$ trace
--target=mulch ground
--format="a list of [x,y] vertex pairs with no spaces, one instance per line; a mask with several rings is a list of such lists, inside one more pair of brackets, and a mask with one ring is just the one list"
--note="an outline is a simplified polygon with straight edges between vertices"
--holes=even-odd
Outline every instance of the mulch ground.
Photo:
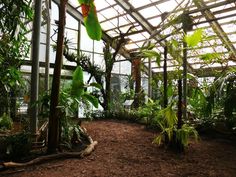
[[236,145],[229,140],[219,139],[202,138],[198,143],[191,142],[185,154],[179,155],[166,149],[157,147],[152,141],[156,135],[154,132],[146,130],[144,126],[130,123],[111,120],[107,121],[95,121],[82,124],[86,128],[93,139],[98,141],[98,145],[93,153],[89,156],[82,159],[71,159],[52,161],[39,165],[21,169],[17,172],[9,171],[10,174],[6,175],[0,174],[0,176],[23,177],[193,177],[236,177]]

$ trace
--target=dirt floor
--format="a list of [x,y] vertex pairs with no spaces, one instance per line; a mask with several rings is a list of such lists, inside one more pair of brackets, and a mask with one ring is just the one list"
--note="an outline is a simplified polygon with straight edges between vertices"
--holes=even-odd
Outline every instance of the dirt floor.
[[125,122],[115,121],[93,121],[95,122],[83,123],[83,124],[94,139],[98,141],[98,145],[93,153],[89,156],[82,159],[75,159],[59,160],[23,169],[16,169],[19,171],[13,174],[11,170],[7,176],[0,173],[0,176],[23,177],[188,177],[192,176],[199,177],[236,177],[236,145],[232,145],[231,141],[220,139],[216,139],[202,138],[199,143],[191,142],[187,151],[184,155],[178,155],[163,148],[162,149],[151,143],[156,134],[146,130],[144,126]]

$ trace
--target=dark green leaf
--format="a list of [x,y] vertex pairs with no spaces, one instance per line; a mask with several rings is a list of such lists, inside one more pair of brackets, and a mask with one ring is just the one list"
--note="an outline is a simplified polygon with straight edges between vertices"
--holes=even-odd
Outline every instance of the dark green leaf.
[[157,52],[153,50],[143,50],[142,52],[144,56],[144,57],[149,58],[155,58],[156,60],[157,65],[160,66],[160,63],[161,55]]
[[98,100],[98,99],[90,94],[86,92],[82,95],[82,98],[88,101],[96,108],[98,108],[98,103],[99,105]]
[[102,87],[99,83],[92,82],[94,83],[90,83],[89,86],[95,87],[99,89],[103,88]]
[[80,98],[84,91],[83,73],[82,69],[79,65],[74,72],[73,74],[72,83],[72,96],[76,96],[74,97]]

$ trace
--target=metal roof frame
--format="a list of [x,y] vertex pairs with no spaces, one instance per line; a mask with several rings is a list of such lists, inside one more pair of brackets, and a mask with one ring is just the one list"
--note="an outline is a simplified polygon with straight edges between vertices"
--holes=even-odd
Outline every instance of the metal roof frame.
[[[128,38],[133,35],[143,35],[144,31],[150,35],[141,39],[136,38],[130,41],[129,45],[132,44],[139,44],[134,47],[129,49],[125,47],[119,52],[126,58],[130,60],[133,56],[137,57],[135,54],[139,52],[140,45],[149,40],[154,40],[159,47],[165,47],[165,41],[172,37],[170,36],[176,35],[178,31],[181,32],[181,30],[169,24],[169,17],[176,13],[181,14],[184,10],[188,10],[187,13],[194,17],[194,28],[201,26],[205,29],[210,31],[218,39],[215,45],[209,42],[202,46],[199,46],[194,49],[189,50],[189,58],[194,57],[198,57],[199,51],[207,47],[207,48],[212,47],[213,51],[222,46],[226,48],[227,50],[224,57],[226,57],[231,61],[235,62],[233,66],[228,67],[232,67],[236,66],[236,38],[232,39],[228,36],[236,34],[236,30],[231,30],[225,31],[222,25],[229,26],[234,26],[236,21],[235,15],[236,13],[236,0],[189,0],[190,4],[185,0],[179,1],[175,0],[176,7],[172,10],[168,11],[168,15],[167,19],[154,26],[151,21],[161,18],[161,12],[159,6],[168,3],[170,3],[170,0],[143,0],[146,2],[136,8],[132,4],[133,0],[113,0],[111,4],[108,0],[104,0],[100,3],[107,3],[106,5],[97,9],[98,14],[103,14],[104,19],[100,21],[102,26],[115,20],[119,21],[119,19],[128,16],[132,18],[132,22],[126,19],[127,23],[123,23],[123,25],[118,26],[113,24],[110,27],[103,31],[103,41],[110,41],[115,39],[119,36],[117,31],[123,28],[128,28],[131,26],[135,26],[135,30],[126,35]],[[66,11],[76,19],[83,22],[81,12],[79,7],[74,7],[69,3]],[[139,11],[149,9],[147,8],[154,7],[159,11],[156,15],[152,15],[147,18]],[[102,13],[110,9],[117,11],[116,15],[112,14],[107,16]],[[191,62],[188,65],[188,70],[192,72],[200,73],[190,65],[195,64]],[[163,31],[167,30],[172,27],[174,31],[163,36]],[[53,0],[57,5],[61,2],[58,0]],[[115,8],[119,6],[119,11]],[[143,2],[135,2],[139,4]],[[184,4],[187,7],[183,7]],[[220,70],[220,67],[216,68]]]

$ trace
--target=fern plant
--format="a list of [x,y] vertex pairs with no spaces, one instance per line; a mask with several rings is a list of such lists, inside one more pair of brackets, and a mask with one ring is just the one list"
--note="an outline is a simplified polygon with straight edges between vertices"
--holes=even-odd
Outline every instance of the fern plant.
[[190,136],[194,136],[195,140],[199,139],[198,138],[198,133],[195,129],[195,128],[187,124],[184,124],[181,128],[177,129],[177,119],[176,112],[173,108],[173,103],[169,105],[164,109],[160,111],[160,115],[163,119],[158,119],[159,121],[159,125],[161,129],[161,133],[153,140],[153,143],[155,143],[159,145],[159,146],[163,144],[176,150],[180,152],[184,151],[188,144]]

